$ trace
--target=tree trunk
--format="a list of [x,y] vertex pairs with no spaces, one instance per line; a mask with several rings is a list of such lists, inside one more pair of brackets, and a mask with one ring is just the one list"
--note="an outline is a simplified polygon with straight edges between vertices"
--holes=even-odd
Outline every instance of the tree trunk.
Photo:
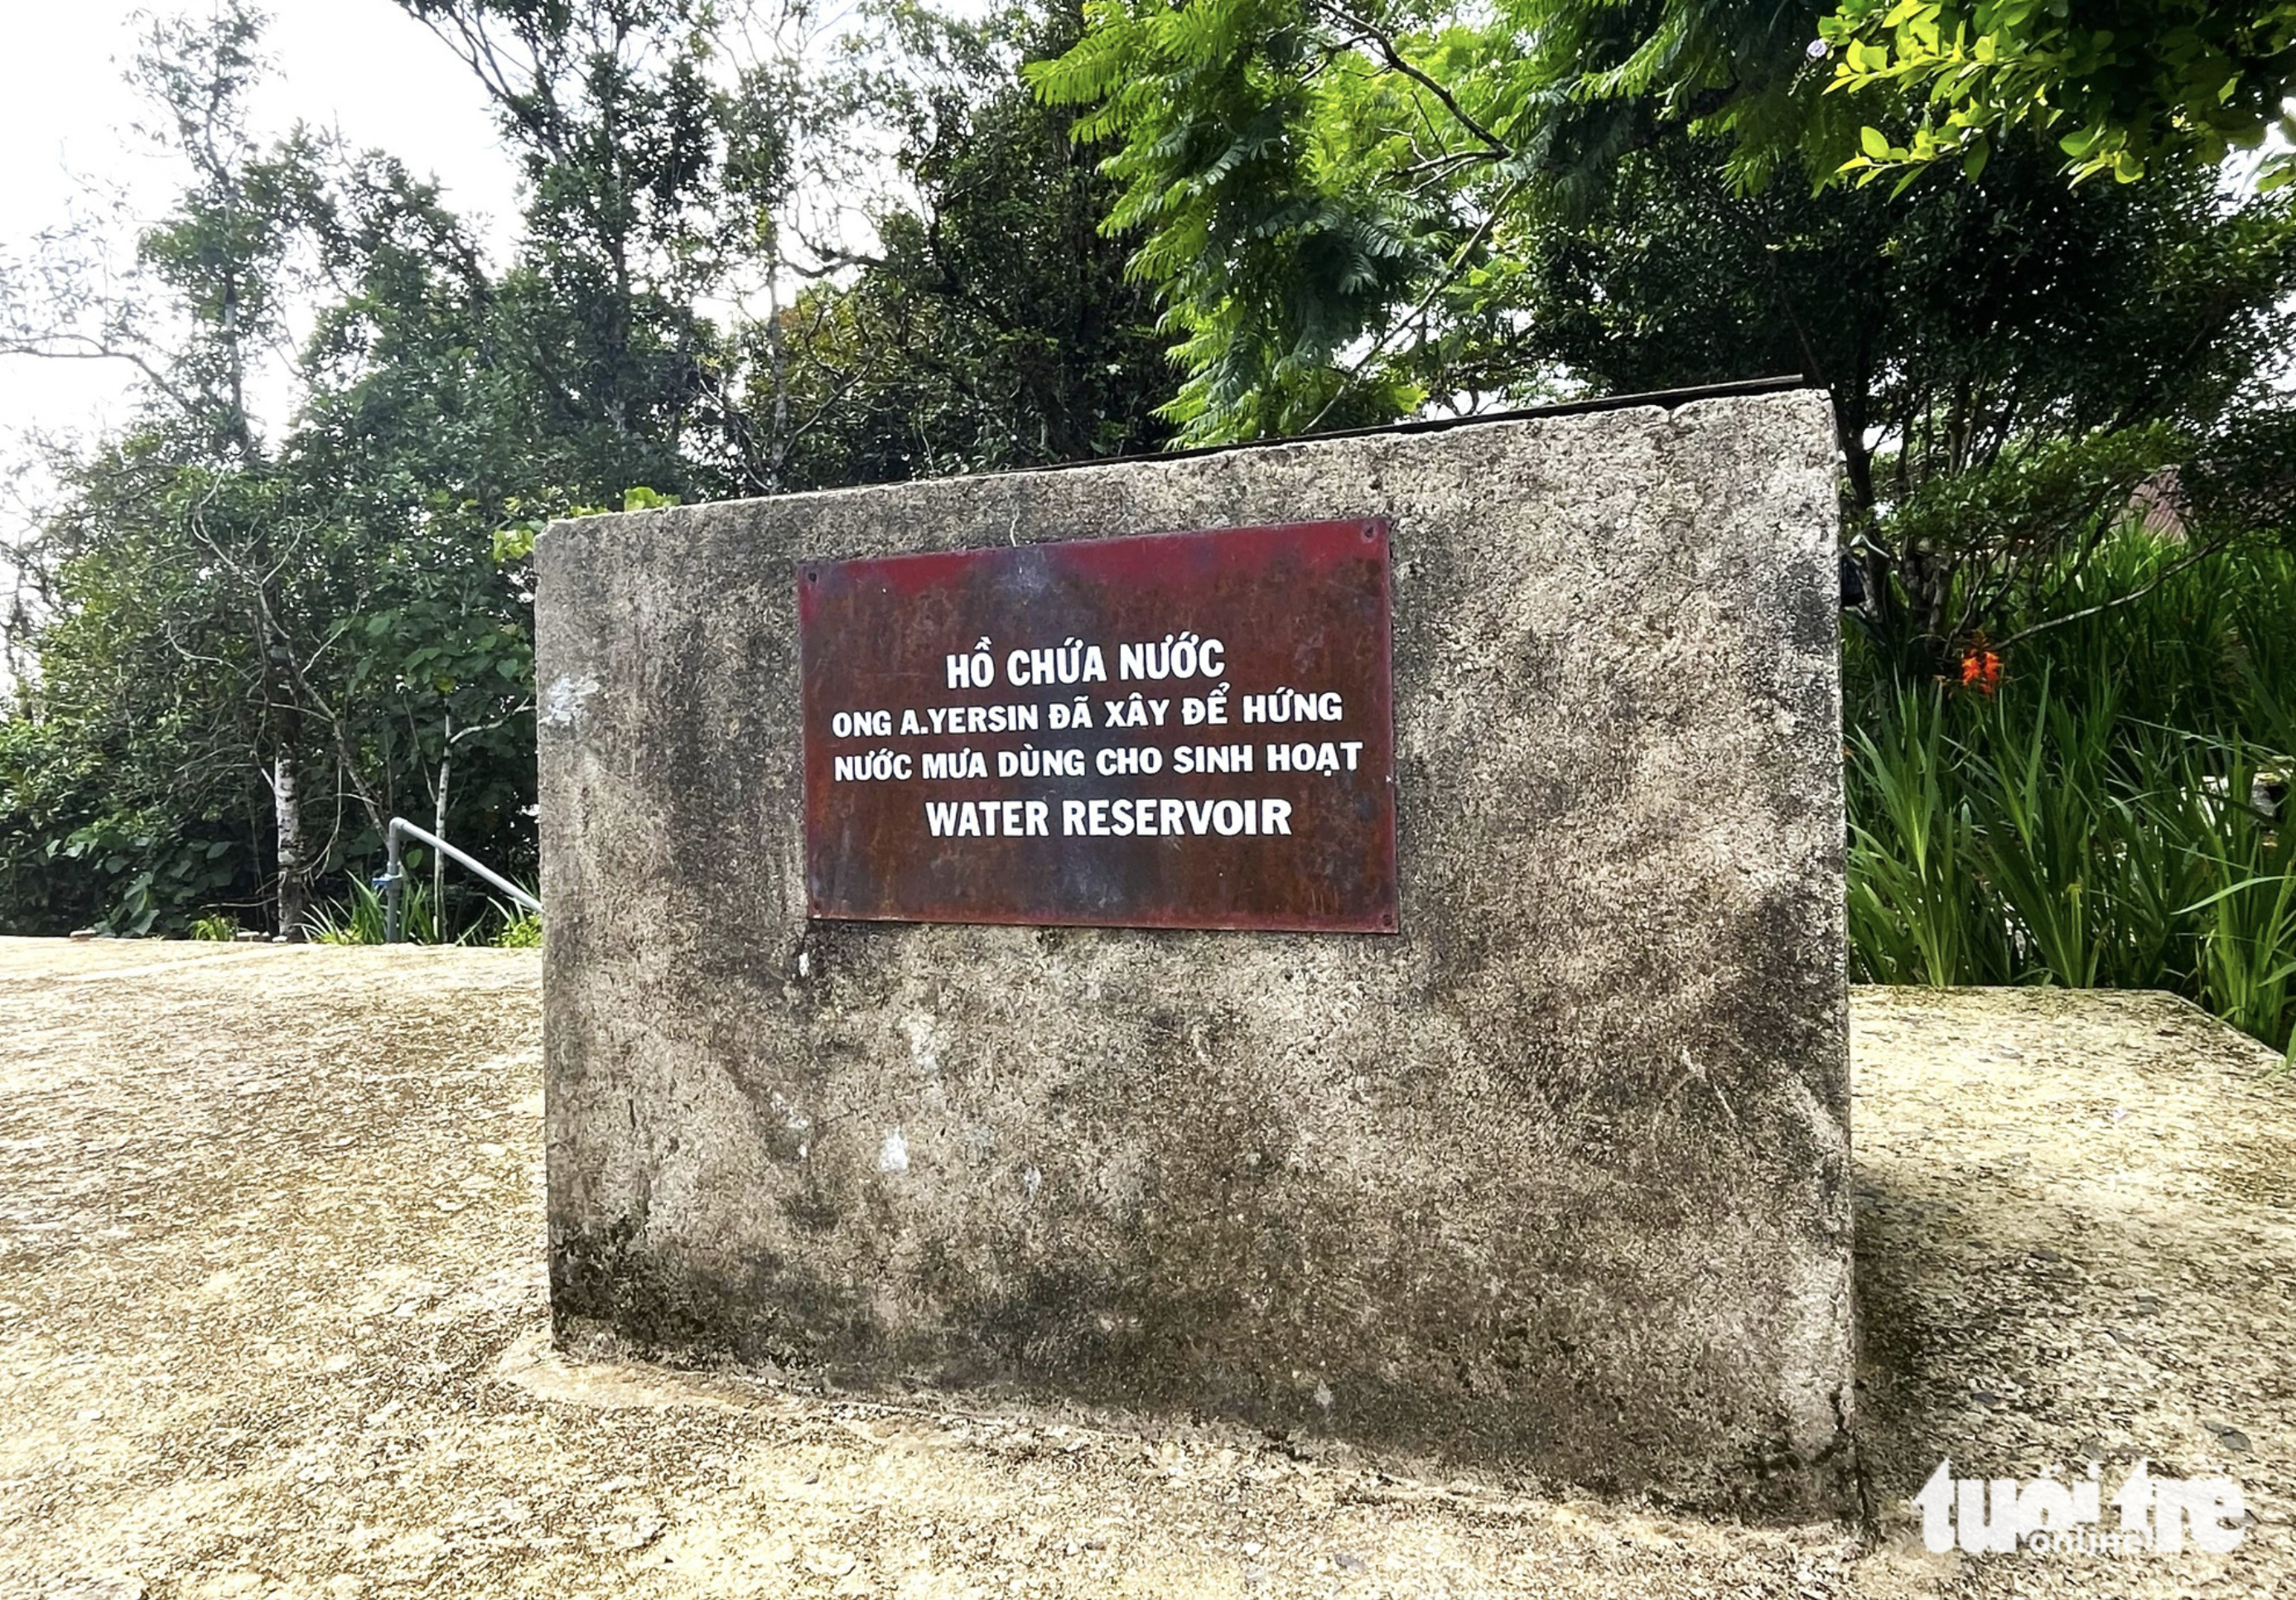
[[[447,840],[448,796],[453,759],[454,731],[451,714],[447,714],[444,721],[442,752],[437,778],[434,834],[442,843]],[[442,852],[433,849],[433,895],[432,915],[439,939],[444,943],[444,875],[445,857]]]
[[308,867],[305,856],[301,803],[292,752],[283,745],[275,752],[271,782],[276,823],[277,892],[277,931],[294,940],[302,938],[308,912]]

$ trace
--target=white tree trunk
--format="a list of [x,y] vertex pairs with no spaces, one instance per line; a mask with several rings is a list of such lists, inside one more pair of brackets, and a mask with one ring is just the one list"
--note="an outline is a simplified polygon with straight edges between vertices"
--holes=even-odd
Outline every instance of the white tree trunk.
[[291,939],[300,939],[308,909],[308,864],[305,860],[301,803],[291,752],[283,747],[275,752],[271,781],[274,796],[276,829],[278,931]]
[[[442,754],[437,777],[434,834],[442,842],[447,841],[449,787],[453,762],[454,732],[451,713],[445,718]],[[444,854],[433,849],[433,895],[432,912],[435,938],[444,942]]]

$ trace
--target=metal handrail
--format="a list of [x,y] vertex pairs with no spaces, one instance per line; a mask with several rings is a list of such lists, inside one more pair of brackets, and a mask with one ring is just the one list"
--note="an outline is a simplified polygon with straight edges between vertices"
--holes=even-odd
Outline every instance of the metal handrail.
[[538,899],[458,849],[405,818],[393,817],[387,829],[385,873],[374,884],[384,892],[386,904],[385,944],[398,943],[401,928],[401,904],[405,877],[402,861],[402,841],[409,837],[450,858],[538,916],[543,908]]

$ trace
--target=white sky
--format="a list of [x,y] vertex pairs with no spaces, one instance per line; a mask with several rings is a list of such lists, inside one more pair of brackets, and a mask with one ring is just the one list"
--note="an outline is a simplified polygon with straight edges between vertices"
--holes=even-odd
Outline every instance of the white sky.
[[[499,242],[516,219],[515,173],[475,83],[434,37],[389,0],[270,0],[266,46],[278,70],[253,103],[258,135],[283,135],[298,120],[337,128],[355,145],[381,147],[441,181],[450,207],[490,222],[487,236]],[[128,0],[0,0],[0,43],[14,66],[0,112],[0,255],[19,254],[37,231],[62,221],[86,183],[124,189],[135,212],[149,217],[164,209],[183,175],[133,128],[148,113],[119,76],[139,43],[138,11],[204,9],[200,0],[135,4]],[[0,357],[0,456],[12,456],[25,429],[85,431],[119,416],[130,373],[123,365]]]

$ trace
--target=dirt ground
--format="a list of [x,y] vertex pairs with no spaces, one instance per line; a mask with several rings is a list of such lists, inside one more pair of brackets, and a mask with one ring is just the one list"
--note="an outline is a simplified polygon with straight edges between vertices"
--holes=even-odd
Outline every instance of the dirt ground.
[[[0,1596],[1765,1596],[2296,1595],[2291,1490],[2296,1484],[2296,1082],[2269,1076],[2270,1055],[2181,1003],[2153,996],[1861,991],[1854,999],[1864,1441],[1876,1525],[1758,1528],[1517,1486],[1398,1479],[1340,1452],[1303,1461],[1259,1436],[1204,1425],[1115,1433],[1047,1414],[981,1418],[793,1395],[756,1380],[565,1361],[545,1342],[536,958],[529,953],[0,941]],[[2237,1477],[2257,1522],[2231,1556],[1927,1556],[1906,1501],[1948,1454],[1962,1474],[2016,1477],[2148,1456],[2158,1475]]]

